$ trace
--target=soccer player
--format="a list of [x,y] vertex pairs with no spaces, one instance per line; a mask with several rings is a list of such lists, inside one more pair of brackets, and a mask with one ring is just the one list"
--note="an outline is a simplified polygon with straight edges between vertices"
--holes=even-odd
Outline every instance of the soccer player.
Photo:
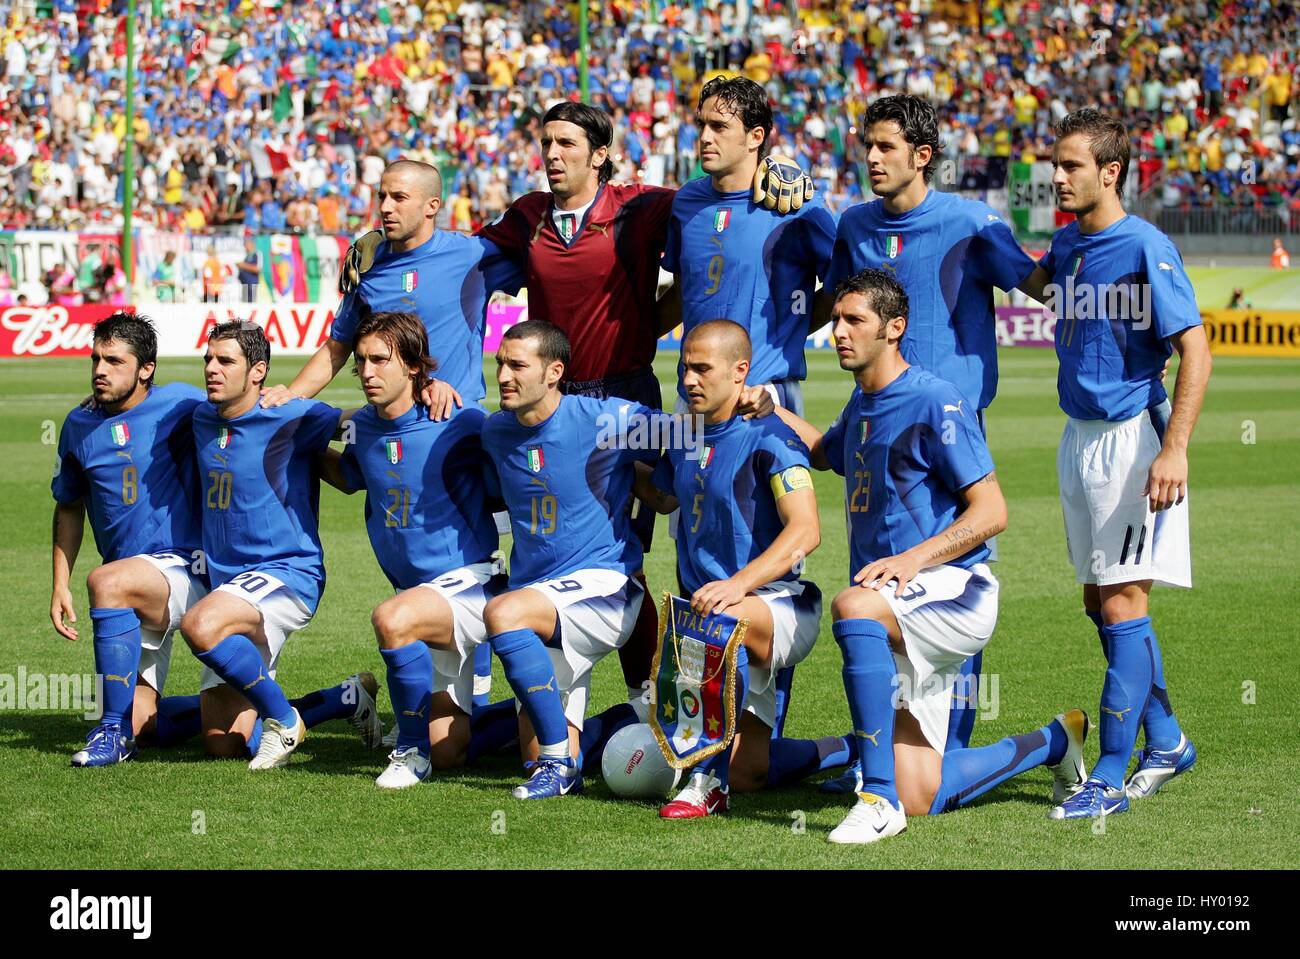
[[[506,587],[506,577],[491,557],[498,544],[497,530],[485,489],[481,431],[486,415],[478,405],[465,405],[445,421],[430,420],[420,394],[434,366],[423,325],[415,314],[378,312],[361,319],[355,334],[355,369],[368,404],[350,418],[351,438],[342,455],[330,449],[323,458],[323,478],[346,493],[366,490],[366,526],[375,555],[397,593],[374,608],[372,622],[388,672],[388,685],[399,732],[387,767],[376,781],[381,788],[405,788],[426,780],[431,770],[463,765],[470,753],[474,687],[473,654],[484,639],[483,606]],[[517,727],[515,710],[509,707],[507,737],[513,738]]]
[[631,530],[625,507],[633,485],[635,462],[651,464],[659,457],[659,432],[647,428],[641,450],[625,427],[638,423],[654,424],[667,415],[628,401],[565,395],[560,388],[570,354],[567,338],[556,325],[532,319],[507,329],[497,354],[501,410],[486,419],[481,442],[493,463],[510,516],[513,540],[508,591],[488,601],[484,616],[490,642],[524,711],[519,737],[531,777],[512,792],[517,799],[535,799],[567,795],[583,788],[577,738],[583,727],[592,667],[603,657],[627,641],[646,593],[632,573],[641,568],[641,543]]
[[[727,317],[747,329],[754,350],[749,385],[769,386],[777,402],[802,414],[801,382],[806,375],[805,340],[814,327],[813,309],[818,277],[827,276],[836,229],[835,218],[817,197],[790,215],[782,215],[755,202],[750,186],[768,151],[774,116],[764,87],[744,77],[717,77],[702,86],[697,106],[698,154],[706,176],[687,183],[674,197],[662,266],[677,277],[684,335],[705,320]],[[679,395],[685,400],[685,387],[679,383]]]
[[84,748],[72,755],[73,766],[104,766],[134,758],[137,736],[168,746],[198,732],[198,696],[163,697],[173,633],[185,608],[206,589],[200,545],[191,415],[205,397],[199,389],[183,383],[155,385],[157,338],[151,322],[144,316],[117,312],[95,325],[91,357],[93,405],[75,409],[67,415],[59,439],[57,471],[51,485],[55,500],[51,618],[57,633],[72,641],[79,638],[69,580],[80,549],[86,515],[103,562],[87,577],[96,671],[102,678],[102,715]]
[[[1101,755],[1085,788],[1051,811],[1054,818],[1094,817],[1127,810],[1130,800],[1152,796],[1167,780],[1193,767],[1197,753],[1172,712],[1160,650],[1148,611],[1152,583],[1191,588],[1187,449],[1213,365],[1207,339],[1177,247],[1153,225],[1125,213],[1120,199],[1130,160],[1130,138],[1121,122],[1091,108],[1065,116],[1057,125],[1053,161],[1058,207],[1077,219],[1057,232],[1040,265],[1050,278],[1045,300],[1055,313],[1059,403],[1068,418],[1056,459],[1069,555],[1083,589],[1085,611],[1098,629],[1107,665],[1101,700]],[[1170,413],[1160,373],[1174,349],[1181,359]],[[1124,779],[1141,724],[1146,743],[1132,777]]]
[[180,623],[181,632],[204,668],[200,686],[200,705],[205,749],[214,756],[239,756],[257,744],[249,769],[262,770],[284,765],[312,725],[334,718],[350,719],[370,748],[378,747],[383,733],[375,707],[373,678],[363,674],[290,704],[275,678],[277,660],[288,636],[309,624],[326,580],[318,528],[319,488],[316,459],[340,428],[341,411],[321,402],[300,399],[267,410],[257,403],[270,361],[270,345],[260,327],[247,321],[218,324],[209,335],[204,368],[207,400],[192,413],[202,515],[202,541],[212,591],[188,609]]
[[986,540],[1006,528],[1006,507],[979,424],[957,387],[906,361],[900,349],[908,323],[908,296],[886,271],[868,269],[842,281],[834,293],[833,334],[841,368],[854,374],[856,387],[843,412],[824,435],[783,408],[776,412],[809,445],[812,467],[837,471],[845,480],[852,584],[833,599],[833,633],[843,652],[843,675],[863,777],[855,807],[828,838],[835,843],[871,843],[904,831],[907,815],[929,815],[957,808],[1001,782],[1043,764],[1053,769],[1057,801],[1084,781],[1082,752],[1088,717],[1073,709],[1040,729],[979,748],[949,748],[949,713],[961,663],[985,647],[995,627],[999,586],[988,565]]
[[[881,97],[868,106],[863,121],[870,185],[877,198],[851,207],[840,216],[827,284],[830,291],[842,280],[867,267],[887,270],[909,294],[910,317],[901,352],[906,360],[957,386],[982,430],[986,430],[985,411],[994,399],[997,385],[996,325],[993,288],[1035,290],[1028,281],[1035,268],[1034,261],[1022,250],[1008,225],[984,202],[930,188],[941,162],[938,120],[933,105],[913,94]],[[969,742],[975,717],[982,656],[976,655],[964,668],[960,705],[952,710],[951,746],[964,748]],[[828,791],[847,792],[855,788],[856,766],[842,777],[823,784]]]
[[723,613],[749,622],[737,664],[737,706],[740,710],[734,747],[697,765],[682,792],[659,811],[662,818],[698,818],[727,810],[730,779],[740,792],[759,790],[768,779],[773,728],[776,724],[776,674],[808,656],[820,629],[821,593],[814,584],[799,579],[803,560],[820,542],[817,502],[809,472],[806,448],[790,428],[772,416],[747,420],[736,414],[750,369],[751,344],[744,327],[729,320],[711,320],[695,326],[682,343],[683,383],[691,415],[702,417],[703,433],[698,447],[669,446],[653,471],[638,472],[637,494],[662,514],[684,509],[677,539],[677,566],[682,589],[700,615]]

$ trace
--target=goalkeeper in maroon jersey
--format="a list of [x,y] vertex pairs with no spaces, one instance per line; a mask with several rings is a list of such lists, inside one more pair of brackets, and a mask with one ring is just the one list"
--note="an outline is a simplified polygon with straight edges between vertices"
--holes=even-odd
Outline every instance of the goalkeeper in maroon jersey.
[[[664,187],[610,183],[614,163],[608,158],[614,130],[609,115],[599,108],[566,100],[553,106],[543,118],[542,151],[550,191],[536,191],[518,199],[500,218],[477,233],[517,260],[526,273],[530,318],[547,320],[561,328],[571,342],[571,362],[562,388],[567,394],[622,398],[654,408],[662,408],[661,388],[652,368],[659,335],[677,324],[671,309],[656,303],[659,271],[675,191]],[[754,182],[755,200],[782,212],[799,208],[813,193],[812,183],[793,161],[770,155],[759,165]],[[656,604],[645,603],[631,638],[619,651],[630,701],[644,720],[643,692],[657,640]],[[349,250],[341,276],[341,287],[353,282],[367,267],[367,245],[372,249],[382,236],[377,231],[362,238]],[[655,513],[631,500],[632,524],[645,549],[650,549]],[[768,403],[767,394],[757,387],[745,394],[755,404]],[[645,587],[644,573],[635,574]]]

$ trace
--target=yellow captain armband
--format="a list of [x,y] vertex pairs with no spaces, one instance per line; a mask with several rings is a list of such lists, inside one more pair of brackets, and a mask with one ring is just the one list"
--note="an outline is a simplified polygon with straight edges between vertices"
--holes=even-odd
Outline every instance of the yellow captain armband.
[[787,494],[796,490],[813,488],[813,482],[809,470],[803,466],[793,466],[771,476],[770,484],[774,497],[778,500]]

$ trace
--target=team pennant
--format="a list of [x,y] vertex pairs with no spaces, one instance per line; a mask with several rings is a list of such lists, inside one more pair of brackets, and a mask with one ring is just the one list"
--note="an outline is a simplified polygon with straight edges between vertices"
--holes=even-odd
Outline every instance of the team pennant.
[[661,610],[661,633],[651,670],[654,681],[654,703],[649,722],[666,761],[675,769],[688,768],[730,747],[735,735],[737,718],[736,687],[737,656],[749,623],[726,615],[702,616],[691,611],[689,601],[665,592]]
[[732,212],[730,208],[720,208],[715,212],[714,225],[716,233],[723,233],[730,223]]
[[111,424],[110,431],[114,443],[119,446],[123,446],[129,441],[130,437],[129,427],[127,423],[123,422]]
[[901,254],[902,244],[902,239],[901,235],[891,235],[887,238],[886,247],[886,253],[890,259],[895,259]]
[[532,446],[527,448],[527,460],[529,469],[535,473],[540,472],[544,465],[544,455],[541,446]]
[[418,271],[412,271],[404,272],[402,279],[403,291],[407,293],[411,293],[417,288],[418,282]]
[[385,448],[388,461],[392,464],[398,464],[402,458],[402,445],[400,440],[394,439],[385,441]]
[[218,439],[218,444],[219,448],[225,450],[230,444],[233,437],[231,432],[228,427],[223,426],[219,428]]

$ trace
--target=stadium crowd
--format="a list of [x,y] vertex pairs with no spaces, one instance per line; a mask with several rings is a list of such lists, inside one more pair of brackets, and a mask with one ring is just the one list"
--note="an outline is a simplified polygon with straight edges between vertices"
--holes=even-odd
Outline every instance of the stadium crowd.
[[[1004,0],[984,4],[919,0],[910,3],[616,0],[590,6],[590,98],[615,116],[617,178],[678,185],[695,174],[694,92],[712,70],[737,70],[768,87],[780,119],[774,145],[814,172],[832,209],[860,200],[862,153],[854,124],[869,100],[887,92],[909,92],[929,98],[940,110],[947,156],[1047,159],[1053,121],[1089,102],[1119,113],[1135,132],[1141,187],[1167,206],[1284,205],[1300,211],[1300,15],[1292,4],[1263,2],[1081,3]],[[165,0],[139,0],[135,215],[141,223],[198,233],[224,228],[274,232],[353,232],[370,223],[383,165],[402,155],[437,163],[446,171],[449,226],[466,231],[494,218],[517,196],[546,184],[534,135],[547,105],[578,90],[576,5],[518,0],[499,4],[468,0],[231,0],[221,5]],[[124,0],[0,0],[0,228],[112,229],[121,223],[125,65]]]

